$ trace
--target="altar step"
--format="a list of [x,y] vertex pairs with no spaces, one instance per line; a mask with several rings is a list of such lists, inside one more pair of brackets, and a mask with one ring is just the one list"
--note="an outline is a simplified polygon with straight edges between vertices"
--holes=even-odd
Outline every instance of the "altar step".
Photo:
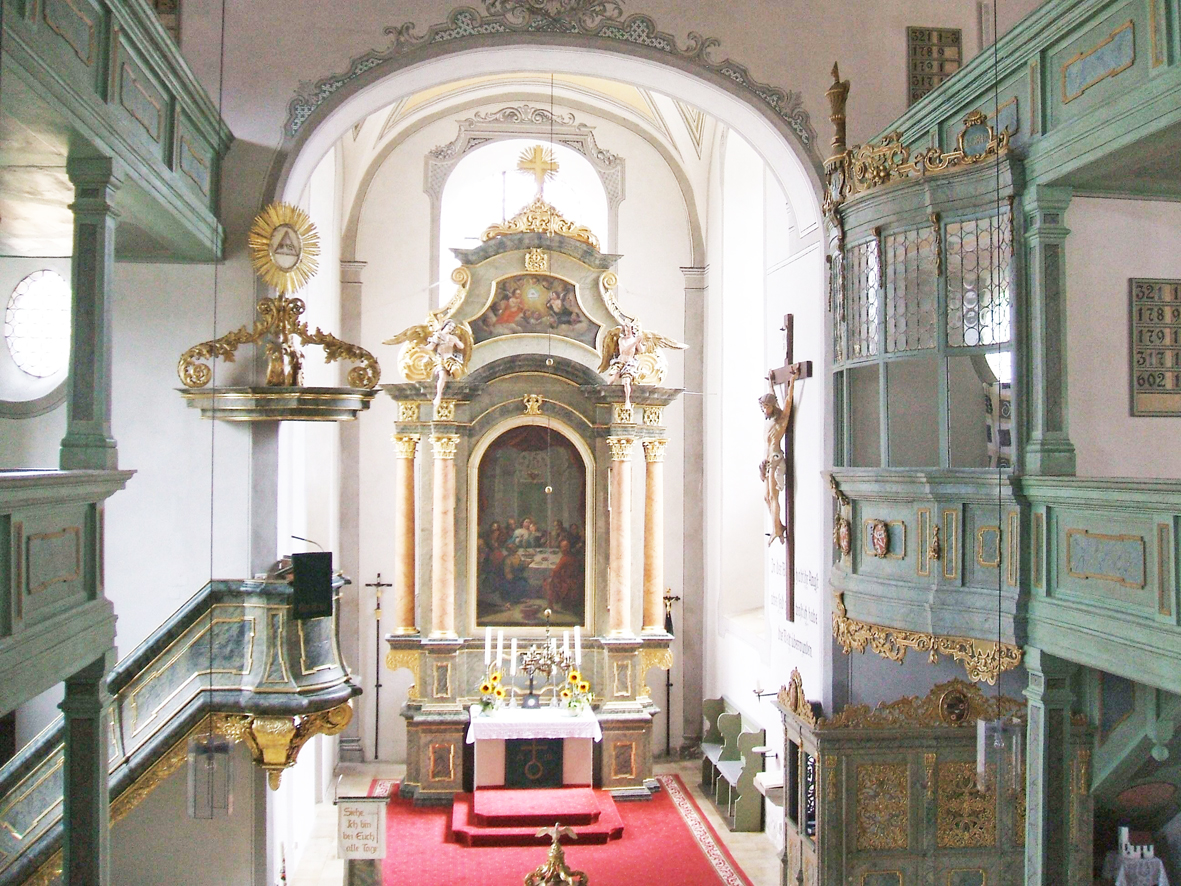
[[594,824],[600,818],[601,810],[593,789],[584,787],[553,789],[518,789],[482,788],[475,792],[472,806],[474,822],[482,827],[501,827],[548,826],[558,821],[569,826]]
[[623,822],[609,793],[586,788],[562,789],[481,789],[474,794],[455,794],[452,811],[452,829],[456,842],[470,846],[502,846],[549,845],[550,838],[536,835],[538,831],[557,822],[570,827],[578,836],[578,845],[601,844],[622,837]]

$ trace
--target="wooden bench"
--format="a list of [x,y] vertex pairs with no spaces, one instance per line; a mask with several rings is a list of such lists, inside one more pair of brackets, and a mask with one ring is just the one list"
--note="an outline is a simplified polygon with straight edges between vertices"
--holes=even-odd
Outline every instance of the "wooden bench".
[[728,708],[724,699],[706,699],[703,703],[703,712],[706,722],[702,743],[702,790],[715,804],[732,831],[760,831],[763,827],[763,796],[755,785],[755,776],[763,769],[763,756],[754,750],[765,745],[765,731],[743,731],[741,714]]

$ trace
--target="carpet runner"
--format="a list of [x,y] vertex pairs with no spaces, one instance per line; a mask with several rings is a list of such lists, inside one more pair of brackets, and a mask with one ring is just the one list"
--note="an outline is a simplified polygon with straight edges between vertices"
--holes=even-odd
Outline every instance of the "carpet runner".
[[[591,846],[581,840],[564,841],[569,866],[586,872],[594,886],[753,886],[708,823],[679,776],[659,776],[662,789],[648,801],[612,804],[623,826],[623,838]],[[452,825],[453,810],[446,807],[414,807],[411,801],[397,797],[397,782],[382,780],[371,784],[370,796],[389,796],[387,845],[390,849],[383,865],[384,884],[391,886],[414,883],[432,886],[519,886],[526,874],[545,861],[543,846],[497,846],[474,848],[458,843]],[[602,809],[599,822],[608,814]]]

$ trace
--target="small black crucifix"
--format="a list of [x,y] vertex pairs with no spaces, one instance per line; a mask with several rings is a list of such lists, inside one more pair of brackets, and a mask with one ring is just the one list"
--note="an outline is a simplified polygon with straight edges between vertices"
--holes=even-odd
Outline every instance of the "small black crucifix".
[[[376,637],[375,649],[379,651],[381,643],[381,598],[383,589],[392,587],[391,583],[382,582],[380,571],[374,582],[364,584],[365,588],[375,588],[375,606],[374,610]],[[374,729],[375,733],[374,742],[374,760],[378,760],[378,744],[380,724],[380,700],[382,657],[377,653],[374,689],[374,704],[375,712]]]
[[[782,540],[785,546],[786,598],[787,621],[795,621],[794,574],[794,512],[795,498],[793,462],[794,444],[794,389],[796,380],[812,377],[812,361],[793,362],[794,338],[793,314],[785,314],[783,330],[786,334],[784,366],[771,371],[769,376],[770,392],[760,400],[767,420],[766,433],[767,457],[760,468],[765,482],[765,498],[773,520],[773,540]],[[777,384],[785,387],[784,403],[780,406],[775,390]],[[780,493],[786,493],[785,509],[780,506]]]

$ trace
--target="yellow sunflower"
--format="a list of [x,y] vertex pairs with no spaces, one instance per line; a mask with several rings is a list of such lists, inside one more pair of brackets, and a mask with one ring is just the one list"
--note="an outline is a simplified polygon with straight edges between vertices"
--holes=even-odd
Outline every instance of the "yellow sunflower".
[[560,694],[563,699],[569,699],[571,696],[571,692],[567,689],[563,689]]
[[568,675],[567,679],[569,683],[573,684],[577,684],[580,679],[580,673],[576,670],[571,670]]
[[585,681],[580,681],[578,684],[578,691],[585,694],[589,691],[590,687],[589,682]]
[[494,693],[497,698],[504,698],[506,694],[503,686],[495,686]]
[[501,682],[502,676],[499,671],[494,671],[491,675],[490,681],[493,686],[497,685]]
[[486,695],[492,692],[492,687],[489,682],[485,681],[480,686],[480,690],[481,694]]

